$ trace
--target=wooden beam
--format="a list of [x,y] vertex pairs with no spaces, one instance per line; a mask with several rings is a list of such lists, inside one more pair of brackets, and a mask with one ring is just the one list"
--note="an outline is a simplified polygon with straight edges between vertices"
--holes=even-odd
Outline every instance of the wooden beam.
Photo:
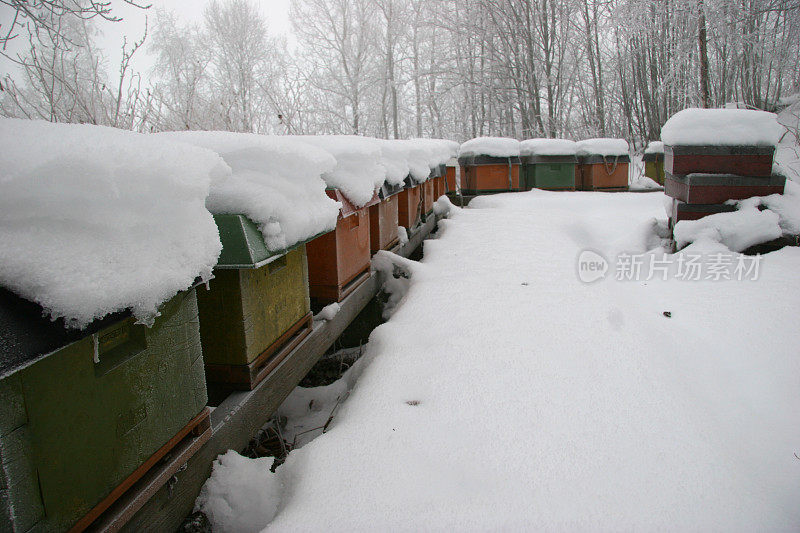
[[[172,480],[156,492],[144,506],[123,526],[122,531],[176,531],[187,516],[192,513],[194,504],[202,486],[211,473],[213,459],[231,449],[241,452],[267,422],[285,399],[314,365],[375,295],[379,288],[378,273],[371,272],[369,278],[343,301],[339,312],[329,321],[315,323],[313,330],[254,390],[232,392],[211,414],[212,437],[186,464],[186,468],[176,473]],[[435,217],[431,216],[415,231],[409,234],[409,242],[397,246],[391,251],[405,257],[409,256],[433,230],[436,224]]]

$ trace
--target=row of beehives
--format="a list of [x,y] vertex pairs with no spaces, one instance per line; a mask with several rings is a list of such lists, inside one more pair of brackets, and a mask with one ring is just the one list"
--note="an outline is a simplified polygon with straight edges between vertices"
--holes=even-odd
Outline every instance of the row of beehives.
[[576,142],[560,139],[534,139],[518,143],[515,151],[512,139],[495,139],[499,141],[506,141],[503,152],[495,150],[489,144],[484,151],[477,143],[465,153],[463,144],[458,161],[460,168],[460,186],[462,194],[475,195],[507,191],[526,191],[535,188],[550,190],[625,190],[628,186],[628,169],[630,161],[627,143],[621,139],[592,139]]
[[121,504],[120,496],[143,477],[157,475],[156,485],[165,483],[211,436],[207,383],[221,389],[251,389],[261,381],[312,331],[311,303],[324,304],[343,300],[369,276],[371,254],[398,245],[398,224],[412,234],[433,212],[433,201],[455,185],[446,183],[444,164],[432,170],[430,179],[420,184],[410,179],[398,187],[383,186],[369,203],[357,209],[338,189],[328,189],[327,194],[343,204],[334,230],[277,255],[269,252],[255,223],[241,215],[214,215],[224,247],[209,287],[191,287],[164,304],[153,327],[136,324],[128,313],[110,316],[77,333],[43,317],[41,307],[0,288],[0,312],[6,325],[19,330],[17,351],[44,354],[19,371],[0,379],[0,522],[13,531],[79,531],[109,519]]

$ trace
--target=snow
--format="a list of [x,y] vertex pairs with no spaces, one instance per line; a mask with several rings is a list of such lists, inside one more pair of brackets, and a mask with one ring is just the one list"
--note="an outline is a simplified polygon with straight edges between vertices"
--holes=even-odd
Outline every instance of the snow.
[[220,155],[232,170],[232,176],[212,183],[206,205],[211,212],[217,214],[244,214],[258,225],[268,249],[274,252],[285,250],[298,243],[304,242],[319,234],[335,229],[340,204],[327,197],[321,175],[334,169],[337,163],[333,156],[325,150],[291,137],[258,135],[241,133],[192,131],[155,134],[155,137],[184,142],[208,149]]
[[644,152],[646,154],[664,154],[664,143],[661,141],[652,141],[648,143],[648,144]]
[[338,313],[340,309],[340,303],[334,302],[324,307],[318,314],[314,316],[314,321],[325,321],[332,320]]
[[666,145],[674,146],[681,145],[713,145],[718,146],[741,145],[772,146],[776,144],[785,130],[777,121],[775,114],[761,111],[742,109],[707,109],[689,108],[675,114],[662,126],[661,139]]
[[405,227],[401,226],[398,225],[398,235],[399,241],[398,241],[401,246],[406,244],[409,240],[407,231]]
[[[658,247],[666,224],[660,194],[530,192],[480,197],[439,223],[439,238],[426,241],[421,263],[379,252],[382,276],[398,267],[409,276],[400,294],[391,318],[372,332],[363,357],[365,368],[347,400],[340,404],[327,432],[292,453],[278,470],[284,486],[278,512],[265,531],[484,530],[582,531],[613,530],[676,530],[705,531],[797,530],[800,526],[798,470],[800,360],[796,357],[800,334],[795,324],[800,308],[800,249],[788,248],[763,256],[758,280],[724,281],[647,278],[646,267],[640,281],[617,281],[620,251],[676,262],[688,258],[688,251],[669,256]],[[610,261],[607,276],[590,284],[579,281],[577,259],[587,249]],[[713,257],[703,256],[700,263],[709,268]],[[728,251],[734,262],[744,257]]]
[[575,155],[577,150],[577,145],[574,141],[563,139],[538,138],[521,141],[520,146],[520,156],[538,155],[547,156],[564,156]]
[[325,172],[322,176],[328,187],[339,189],[350,201],[358,207],[365,205],[371,200],[376,189],[382,186],[387,176],[387,171],[381,160],[382,156],[381,143],[377,139],[352,135],[346,135],[310,136],[287,136],[307,143],[323,149],[332,154],[337,163],[334,169]]
[[215,224],[204,204],[212,180],[222,179],[231,169],[213,152],[180,143],[166,142],[160,138],[100,126],[57,124],[41,121],[0,119],[0,270],[0,284],[27,299],[39,303],[52,318],[64,317],[69,326],[80,328],[111,313],[130,309],[137,320],[151,325],[160,304],[189,287],[198,276],[207,281],[222,249]]
[[641,175],[629,184],[629,190],[649,190],[662,189],[662,186],[650,178],[644,175]]
[[741,252],[752,246],[766,242],[781,237],[782,231],[779,222],[779,215],[769,210],[760,211],[756,208],[750,207],[733,212],[713,214],[697,220],[684,220],[677,223],[674,229],[674,236],[678,249],[682,248],[691,243],[702,241],[722,244],[730,250]]
[[479,137],[466,141],[461,145],[458,153],[458,157],[484,156],[501,157],[516,157],[520,155],[520,142],[514,139],[495,137]]
[[211,476],[203,486],[196,502],[196,509],[205,513],[208,517],[214,532],[225,533],[246,533],[257,532],[272,520],[278,508],[282,490],[280,476],[270,471],[273,459],[269,458],[250,459],[230,450],[214,461]]
[[577,156],[583,156],[598,155],[607,157],[614,156],[622,156],[629,155],[629,149],[628,144],[624,139],[608,138],[594,138],[578,141],[577,144]]

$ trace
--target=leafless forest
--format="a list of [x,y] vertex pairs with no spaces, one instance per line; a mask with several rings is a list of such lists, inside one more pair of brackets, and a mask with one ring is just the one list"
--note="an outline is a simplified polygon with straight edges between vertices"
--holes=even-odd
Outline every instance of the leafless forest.
[[[292,0],[291,15],[296,47],[268,34],[269,22],[249,0],[214,0],[206,3],[202,25],[182,26],[174,14],[150,10],[147,34],[125,43],[122,64],[111,65],[96,44],[98,18],[113,18],[113,5],[78,2],[31,2],[37,8],[24,12],[24,2],[4,0],[1,43],[13,35],[30,41],[24,52],[11,58],[25,66],[2,80],[1,115],[108,125],[141,131],[204,129],[293,134],[352,133],[389,138],[432,136],[461,140],[482,135],[500,135],[520,138],[618,136],[637,144],[658,137],[661,126],[672,113],[689,106],[714,107],[733,102],[768,111],[796,97],[800,87],[800,0]],[[156,56],[155,68],[147,76],[132,70],[130,57],[147,52]]]

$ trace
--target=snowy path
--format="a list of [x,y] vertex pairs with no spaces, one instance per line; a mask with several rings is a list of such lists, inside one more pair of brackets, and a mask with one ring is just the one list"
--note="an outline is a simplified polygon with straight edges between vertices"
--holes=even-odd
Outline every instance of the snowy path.
[[611,258],[621,251],[644,253],[649,218],[663,218],[662,194],[533,193],[482,198],[442,223],[441,239],[425,242],[425,257],[414,271],[410,290],[390,321],[373,332],[368,348],[369,363],[328,433],[293,453],[277,473],[284,487],[278,513],[268,530],[611,530],[797,530],[800,525],[800,435],[800,249],[787,249],[765,257],[759,281],[615,281],[613,266],[608,279],[589,285],[578,281],[575,264],[580,251],[589,247]]

